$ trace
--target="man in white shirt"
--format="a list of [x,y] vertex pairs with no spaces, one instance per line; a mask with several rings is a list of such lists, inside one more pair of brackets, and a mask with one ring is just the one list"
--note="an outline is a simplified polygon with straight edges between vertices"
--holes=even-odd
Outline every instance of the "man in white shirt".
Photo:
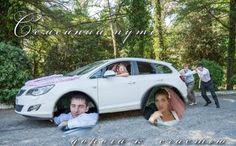
[[64,131],[69,130],[74,128],[78,128],[91,127],[95,125],[98,119],[98,114],[96,113],[86,113],[89,109],[89,102],[87,98],[83,95],[76,95],[71,98],[70,109],[70,113],[66,114],[64,114],[64,113],[57,117],[54,117],[53,121],[55,121],[53,122]]
[[203,66],[200,62],[195,69],[196,73],[197,72],[199,77],[201,81],[201,94],[204,99],[205,99],[206,103],[204,106],[208,106],[211,102],[211,101],[207,95],[206,92],[208,90],[210,91],[213,98],[215,102],[216,106],[216,108],[220,108],[219,102],[216,94],[215,93],[213,81],[211,79],[210,74],[208,69],[204,67]]

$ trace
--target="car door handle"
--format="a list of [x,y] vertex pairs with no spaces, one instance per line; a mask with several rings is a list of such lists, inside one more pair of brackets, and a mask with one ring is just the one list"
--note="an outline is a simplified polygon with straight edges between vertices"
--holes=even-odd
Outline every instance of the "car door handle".
[[130,82],[127,84],[135,84],[137,82]]
[[158,81],[163,81],[163,79],[158,79],[160,80],[155,80]]
[[92,86],[93,89],[96,89],[98,87],[96,86]]

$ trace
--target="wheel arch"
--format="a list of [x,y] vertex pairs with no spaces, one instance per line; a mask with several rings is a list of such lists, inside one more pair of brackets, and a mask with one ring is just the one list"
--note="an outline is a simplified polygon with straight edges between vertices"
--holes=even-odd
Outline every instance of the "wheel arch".
[[54,110],[57,106],[57,105],[60,101],[61,100],[64,98],[66,98],[70,99],[73,95],[80,94],[85,95],[88,99],[91,103],[92,101],[92,103],[95,107],[98,113],[99,113],[99,109],[98,104],[94,99],[95,98],[90,97],[92,96],[84,92],[76,90],[72,91],[70,91],[63,94],[58,98],[54,104],[52,114],[54,117]]
[[146,103],[148,99],[148,96],[149,98],[151,92],[153,88],[170,88],[174,90],[174,92],[176,92],[184,103],[186,104],[187,100],[186,102],[185,98],[179,90],[175,87],[171,85],[165,84],[156,84],[158,85],[154,85],[147,90],[143,95],[141,99],[141,103],[140,104],[141,110],[143,110]]

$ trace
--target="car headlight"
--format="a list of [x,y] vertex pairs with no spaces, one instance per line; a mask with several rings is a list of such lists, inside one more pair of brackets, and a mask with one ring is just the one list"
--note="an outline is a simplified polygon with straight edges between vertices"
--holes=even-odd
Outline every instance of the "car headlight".
[[48,86],[44,86],[33,88],[29,90],[28,91],[26,94],[27,95],[31,95],[36,96],[44,94],[50,91],[55,85],[46,85]]

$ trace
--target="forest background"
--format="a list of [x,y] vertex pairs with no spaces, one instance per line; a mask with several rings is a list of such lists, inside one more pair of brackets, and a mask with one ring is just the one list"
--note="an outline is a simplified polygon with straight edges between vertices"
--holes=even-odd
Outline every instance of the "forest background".
[[53,74],[64,73],[69,72],[89,63],[99,60],[122,57],[135,57],[148,58],[165,61],[172,63],[177,69],[181,69],[183,64],[187,62],[191,66],[201,62],[210,70],[213,79],[216,85],[216,89],[225,90],[231,90],[235,88],[236,82],[235,44],[236,40],[236,0],[146,0],[0,0],[0,79],[0,102],[13,103],[18,90],[22,87],[27,80]]

